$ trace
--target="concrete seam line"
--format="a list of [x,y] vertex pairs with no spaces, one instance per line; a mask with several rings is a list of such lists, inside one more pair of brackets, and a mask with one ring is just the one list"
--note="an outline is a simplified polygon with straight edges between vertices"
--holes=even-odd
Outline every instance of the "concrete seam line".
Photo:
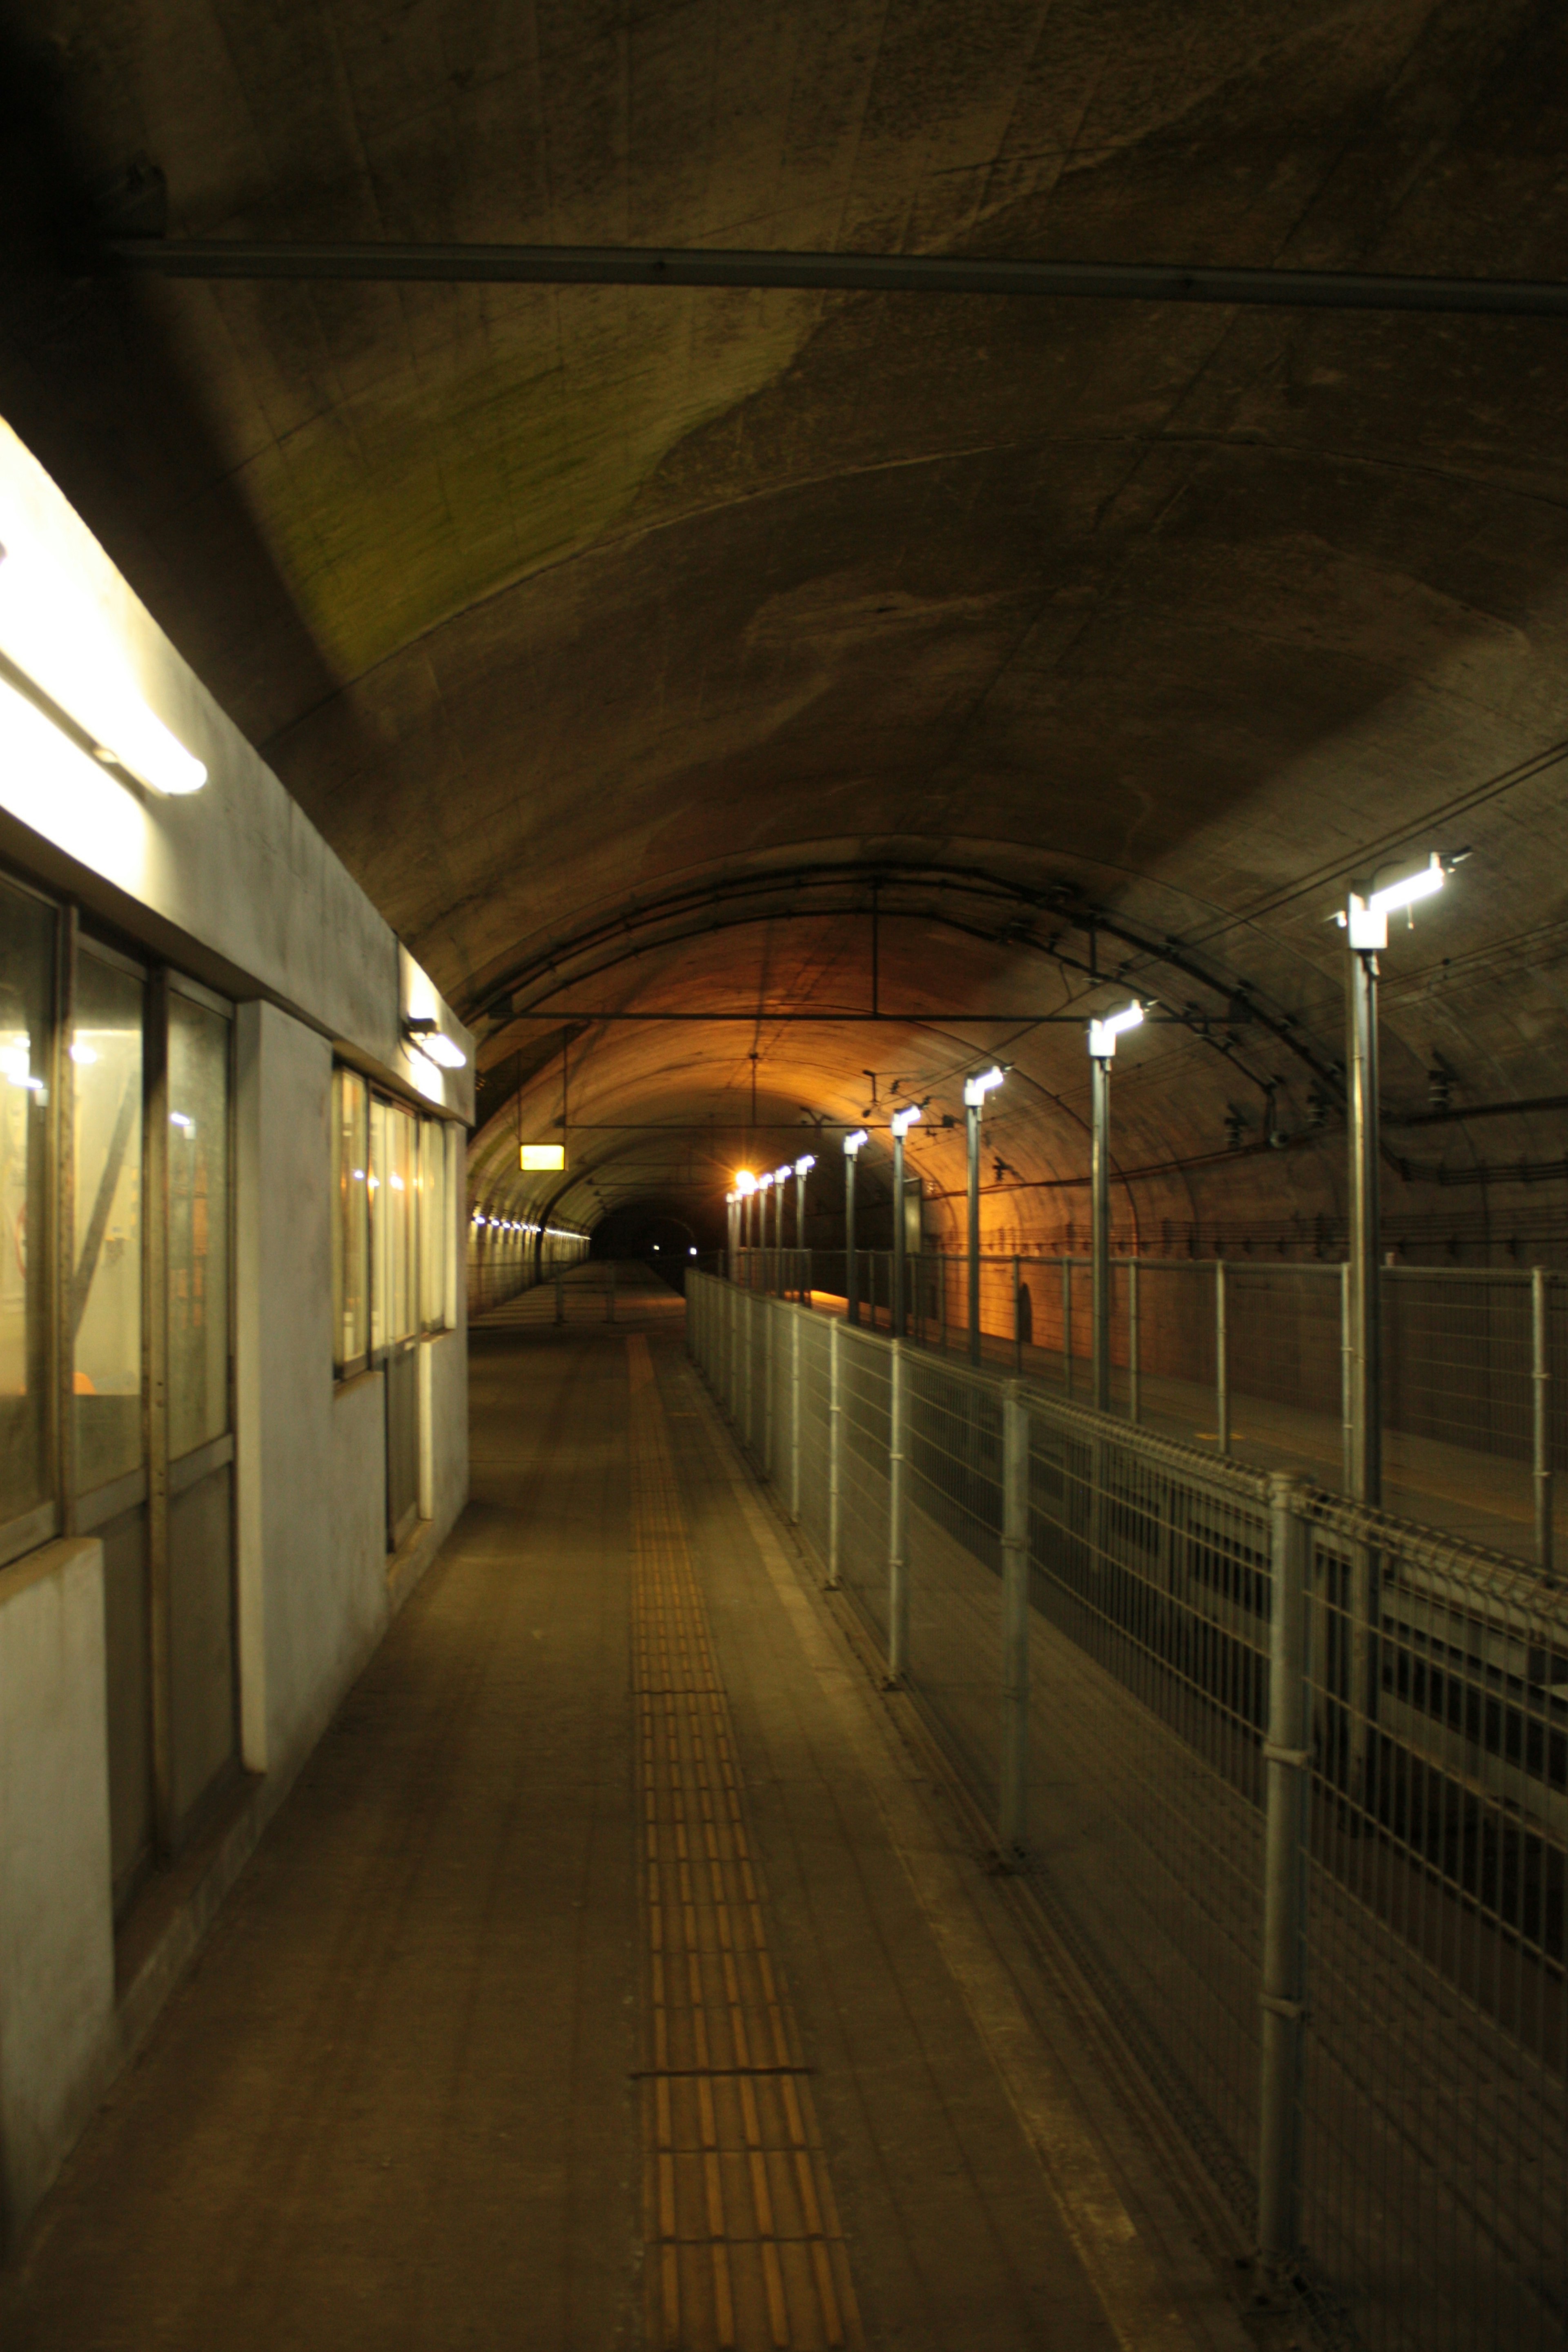
[[[1005,1963],[984,1931],[949,1855],[934,1849],[912,1789],[879,1740],[880,1760],[866,1773],[891,1843],[957,1989],[1044,2173],[1068,2236],[1119,2341],[1131,2352],[1194,2352],[1198,2339],[1172,2302],[1154,2260],[1138,2232],[1097,2146],[1049,2062]],[[869,1715],[865,1697],[833,1650],[741,1465],[726,1444],[726,1469],[765,1569],[831,1706]]]

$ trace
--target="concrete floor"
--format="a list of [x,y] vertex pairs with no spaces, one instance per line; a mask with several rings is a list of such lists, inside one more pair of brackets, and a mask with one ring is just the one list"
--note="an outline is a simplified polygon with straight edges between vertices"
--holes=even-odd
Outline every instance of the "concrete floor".
[[[282,1809],[141,2059],[89,2130],[3,2292],[6,2352],[210,2351],[527,2345],[605,2347],[645,2342],[645,2127],[638,2095],[647,1988],[630,1691],[634,1541],[627,1331],[618,1323],[553,1329],[503,1314],[473,1339],[473,1503]],[[897,2347],[1237,2347],[1247,2340],[1153,2168],[1071,2086],[1070,2027],[1052,2011],[959,1819],[909,1747],[743,1470],[679,1351],[679,1305],[649,1290],[624,1307],[650,1350],[660,1424],[731,1727],[738,1784],[773,1953],[810,2085],[853,2284],[846,2340]]]

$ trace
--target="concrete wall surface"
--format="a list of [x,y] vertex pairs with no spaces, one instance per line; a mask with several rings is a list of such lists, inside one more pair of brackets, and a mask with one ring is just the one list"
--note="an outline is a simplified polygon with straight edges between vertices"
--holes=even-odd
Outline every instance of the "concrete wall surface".
[[101,1545],[79,1537],[53,1543],[0,1572],[0,2247],[10,2246],[87,2118],[99,2088],[114,2010],[114,1950],[111,1905]]
[[[209,772],[205,787],[188,796],[164,796],[121,783],[40,723],[30,729],[8,688],[0,691],[0,809],[26,830],[16,846],[25,860],[29,834],[70,862],[80,887],[94,879],[113,896],[99,902],[136,929],[136,910],[158,919],[160,949],[178,959],[182,941],[223,961],[225,972],[197,971],[222,985],[252,984],[457,1116],[472,1117],[472,1040],[320,833],[190,669],[50,478],[9,427],[0,422],[0,545],[19,583],[60,604],[77,646],[74,668],[89,672],[101,659],[126,669],[142,700]],[[403,1013],[431,1013],[469,1055],[468,1067],[446,1073],[407,1047],[400,1026]],[[70,717],[73,663],[46,683]]]

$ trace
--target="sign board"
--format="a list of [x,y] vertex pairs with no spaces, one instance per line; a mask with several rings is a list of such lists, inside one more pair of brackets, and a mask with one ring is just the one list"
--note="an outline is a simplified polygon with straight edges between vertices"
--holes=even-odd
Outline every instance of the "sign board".
[[561,1143],[522,1143],[520,1148],[520,1165],[522,1171],[562,1171],[565,1165],[565,1146]]

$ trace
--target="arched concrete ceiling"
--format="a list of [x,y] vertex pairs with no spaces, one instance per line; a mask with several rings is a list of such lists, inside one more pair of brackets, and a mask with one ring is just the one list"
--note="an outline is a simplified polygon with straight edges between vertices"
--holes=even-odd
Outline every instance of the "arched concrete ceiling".
[[[1171,1220],[1273,1233],[1335,1208],[1342,948],[1325,919],[1352,876],[1409,850],[1474,848],[1460,882],[1386,958],[1386,1095],[1414,1117],[1441,1056],[1460,1108],[1563,1091],[1563,752],[1568,744],[1568,328],[1550,320],[1290,314],[969,298],[520,288],[61,284],[45,267],[40,190],[152,154],[168,175],[174,235],[719,244],[1561,276],[1568,246],[1568,58],[1561,11],[1538,0],[1271,0],[1199,9],[1170,0],[755,0],[749,5],[285,0],[30,0],[22,27],[56,78],[12,119],[5,178],[34,241],[1,292],[0,403],[485,1043],[479,1181],[497,1205],[534,1207],[507,1139],[557,1117],[562,1034],[574,1035],[572,1215],[710,1179],[759,1119],[858,1117],[873,1066],[943,1110],[979,1054],[1004,1050],[1018,1072],[989,1132],[994,1236],[1059,1232],[1083,1168],[1084,1049],[1077,1017],[1137,985],[1173,1016],[1126,1050],[1118,1082],[1118,1160],[1149,1170],[1118,1213],[1152,1239]],[[1448,1175],[1562,1153],[1559,1113],[1441,1124],[1395,1148]],[[1539,1188],[1396,1186],[1408,1229],[1544,1233]],[[953,1131],[926,1129],[919,1157],[936,1193],[958,1181]],[[584,1024],[577,1013],[733,1011],[734,1023]],[[875,894],[880,1005],[911,1019],[867,1028]]]

